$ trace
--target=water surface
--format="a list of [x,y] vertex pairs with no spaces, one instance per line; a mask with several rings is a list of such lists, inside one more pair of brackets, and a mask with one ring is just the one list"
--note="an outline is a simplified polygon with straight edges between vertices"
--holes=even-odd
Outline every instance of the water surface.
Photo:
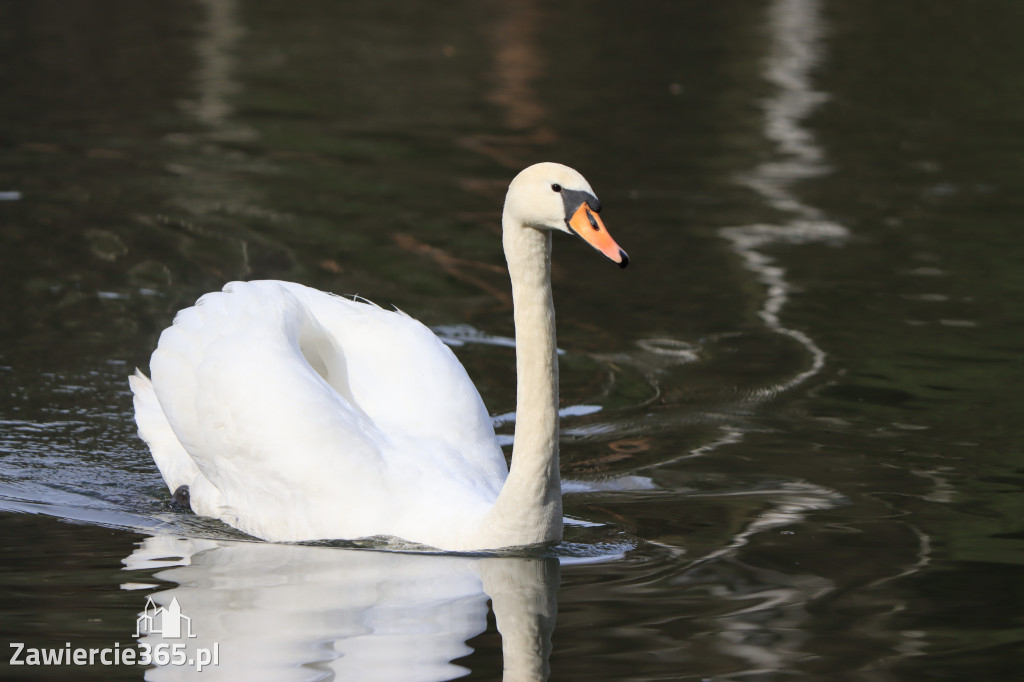
[[[224,659],[202,674],[225,679],[497,679],[558,679],[831,680],[1010,679],[1022,664],[1024,470],[1021,457],[1022,241],[1024,10],[1018,3],[843,3],[814,0],[697,3],[407,3],[399,10],[369,2],[280,4],[218,0],[157,4],[95,1],[0,3],[0,514],[5,531],[0,564],[0,639],[40,647],[129,645],[147,595],[163,606],[176,597],[205,642],[220,642]],[[175,512],[134,426],[126,378],[149,354],[176,310],[231,279],[283,278],[396,306],[436,327],[464,362],[508,442],[514,405],[512,323],[497,227],[504,188],[519,168],[539,160],[558,160],[582,170],[603,200],[605,222],[632,260],[621,273],[572,239],[556,239],[554,280],[561,354],[566,542],[541,554],[458,557],[351,547],[255,544],[223,525]],[[165,679],[184,670],[93,666],[58,671],[78,679]],[[50,679],[55,669],[6,666],[4,679]]]

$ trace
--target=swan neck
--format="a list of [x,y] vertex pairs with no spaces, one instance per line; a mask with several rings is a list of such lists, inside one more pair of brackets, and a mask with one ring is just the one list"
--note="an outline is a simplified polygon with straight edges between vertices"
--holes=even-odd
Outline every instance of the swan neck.
[[495,519],[512,538],[515,546],[560,540],[562,531],[561,491],[559,476],[558,431],[558,370],[554,310],[550,282],[551,233],[517,224],[506,216],[504,220],[503,240],[512,286],[515,328],[517,373],[517,394],[515,436],[509,476],[495,506]]

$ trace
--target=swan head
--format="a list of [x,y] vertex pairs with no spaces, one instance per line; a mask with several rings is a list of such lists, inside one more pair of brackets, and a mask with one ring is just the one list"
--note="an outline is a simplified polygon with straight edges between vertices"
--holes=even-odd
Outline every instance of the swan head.
[[589,183],[580,173],[569,167],[557,163],[545,162],[527,167],[512,180],[505,201],[504,213],[509,229],[526,228],[564,232],[577,235],[622,268],[628,266],[628,256],[611,237],[599,216],[601,205]]

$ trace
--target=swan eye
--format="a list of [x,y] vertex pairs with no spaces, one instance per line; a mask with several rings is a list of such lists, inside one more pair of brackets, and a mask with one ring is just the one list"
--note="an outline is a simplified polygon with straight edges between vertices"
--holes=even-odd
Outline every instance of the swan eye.
[[561,192],[562,188],[561,185],[560,185],[556,183],[551,185],[551,189],[555,192]]

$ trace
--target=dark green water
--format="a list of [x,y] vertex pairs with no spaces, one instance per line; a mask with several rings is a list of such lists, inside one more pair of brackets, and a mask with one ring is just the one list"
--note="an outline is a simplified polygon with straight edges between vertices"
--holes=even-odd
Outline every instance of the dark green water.
[[[3,679],[158,679],[188,673],[181,668],[9,666],[10,641],[40,647],[129,646],[147,596],[177,597],[204,642],[220,642],[222,663],[202,676],[221,679],[499,679],[525,679],[548,666],[555,680],[997,680],[1017,678],[1024,663],[1024,424],[1021,419],[1024,271],[1024,4],[1008,1],[907,3],[791,0],[654,3],[435,3],[182,1],[161,3],[0,1],[0,642]],[[175,311],[230,279],[281,278],[394,305],[467,342],[455,348],[496,416],[514,410],[513,351],[484,341],[513,335],[497,225],[505,186],[521,167],[539,160],[559,160],[582,171],[599,193],[606,223],[633,262],[621,272],[572,239],[556,239],[555,283],[564,406],[562,453],[567,540],[544,557],[461,558],[240,542],[228,528],[169,510],[166,491],[135,431],[126,375],[142,366]]]

